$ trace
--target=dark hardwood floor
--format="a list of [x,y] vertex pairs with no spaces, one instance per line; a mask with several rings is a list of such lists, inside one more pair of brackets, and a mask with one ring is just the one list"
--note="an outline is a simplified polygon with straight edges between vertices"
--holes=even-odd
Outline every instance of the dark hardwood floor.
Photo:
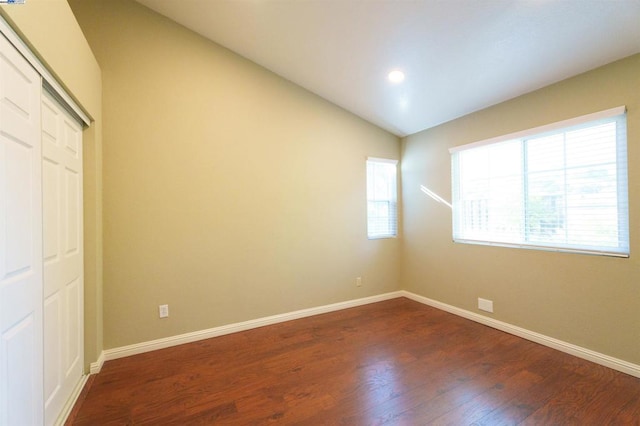
[[401,298],[279,324],[107,362],[93,381],[84,399],[80,399],[67,424],[78,425],[126,424],[181,425],[201,424],[242,425],[279,424],[330,425],[512,425],[640,425],[640,379],[635,378],[421,304]]

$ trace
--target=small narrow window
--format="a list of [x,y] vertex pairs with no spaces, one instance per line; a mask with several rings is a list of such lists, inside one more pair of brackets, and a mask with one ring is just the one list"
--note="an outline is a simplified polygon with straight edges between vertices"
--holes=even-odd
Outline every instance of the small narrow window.
[[513,246],[517,247],[621,256],[629,255],[626,125],[625,108],[621,107],[498,138],[452,149],[453,197],[453,237],[456,242]]
[[368,158],[366,163],[367,167],[367,231],[369,239],[386,238],[397,237],[397,160],[374,158]]

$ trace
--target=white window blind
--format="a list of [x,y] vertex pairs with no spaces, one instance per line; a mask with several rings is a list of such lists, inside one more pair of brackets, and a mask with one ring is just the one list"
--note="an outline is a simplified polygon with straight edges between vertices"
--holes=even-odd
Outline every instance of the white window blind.
[[368,158],[366,163],[367,175],[367,231],[369,239],[395,237],[397,234],[397,161],[393,160],[376,158]]
[[452,149],[453,213],[453,237],[455,242],[499,245],[620,256],[629,256],[626,125],[625,107],[621,107],[498,138]]

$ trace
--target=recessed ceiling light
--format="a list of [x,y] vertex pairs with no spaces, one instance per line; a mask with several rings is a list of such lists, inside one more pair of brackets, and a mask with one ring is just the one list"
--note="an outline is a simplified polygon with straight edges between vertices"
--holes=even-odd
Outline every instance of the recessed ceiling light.
[[390,82],[397,84],[402,82],[405,78],[405,75],[402,71],[398,70],[393,70],[388,74],[388,78]]

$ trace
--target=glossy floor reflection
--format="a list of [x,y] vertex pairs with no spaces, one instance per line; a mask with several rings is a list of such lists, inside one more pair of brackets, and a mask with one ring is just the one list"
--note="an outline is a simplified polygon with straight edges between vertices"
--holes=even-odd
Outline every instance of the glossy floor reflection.
[[248,424],[369,425],[385,424],[402,425],[446,424],[456,425],[533,424],[577,424],[581,425],[640,424],[640,380],[415,302],[402,298],[261,328],[108,362],[96,377],[83,402],[78,404],[68,424],[84,425],[111,424]]

